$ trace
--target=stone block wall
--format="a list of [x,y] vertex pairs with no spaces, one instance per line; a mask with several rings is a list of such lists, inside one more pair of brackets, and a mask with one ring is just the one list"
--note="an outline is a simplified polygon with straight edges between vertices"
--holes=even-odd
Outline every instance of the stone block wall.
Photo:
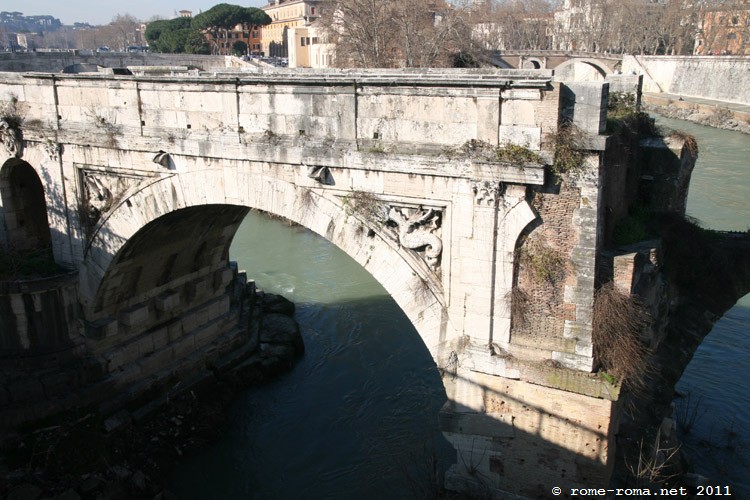
[[[445,382],[449,401],[441,412],[441,424],[447,438],[457,450],[457,463],[446,472],[446,487],[501,499],[509,493],[529,498],[553,497],[551,487],[558,486],[564,491],[577,487],[606,487],[613,464],[614,432],[617,426],[619,408],[614,402],[500,377],[462,370],[456,377]],[[473,412],[464,404],[481,400],[481,412]]]
[[59,276],[34,280],[0,282],[0,358],[19,356],[35,355],[67,349],[81,342],[78,333],[78,297],[77,272]]
[[697,157],[697,149],[693,141],[679,136],[662,138],[647,138],[640,142],[640,161],[641,169],[640,196],[644,204],[655,212],[668,212],[680,214],[685,214],[690,179]]
[[643,92],[666,93],[724,101],[742,104],[750,104],[750,62],[747,57],[720,56],[623,56],[622,73],[643,74]]
[[0,282],[0,429],[15,422],[45,416],[54,406],[53,401],[70,397],[81,385],[95,380],[98,375],[97,371],[81,361],[85,350],[79,328],[78,284],[77,273],[69,273],[53,277],[34,280]]

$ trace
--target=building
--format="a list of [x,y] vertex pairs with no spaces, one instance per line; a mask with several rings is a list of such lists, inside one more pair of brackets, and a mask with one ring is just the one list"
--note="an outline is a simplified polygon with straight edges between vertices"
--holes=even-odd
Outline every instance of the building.
[[319,26],[317,22],[313,22],[309,27],[292,28],[288,29],[287,36],[289,67],[325,68],[333,66],[334,54],[334,44],[328,42],[327,37],[323,29]]
[[739,1],[734,3],[725,3],[713,6],[701,13],[700,28],[695,40],[694,55],[750,55],[750,1]]
[[[230,30],[220,29],[215,32],[205,32],[205,36],[211,49],[212,54],[217,55],[232,55],[234,51],[233,47],[236,42],[243,42],[247,45],[246,55],[255,54],[260,55],[261,34],[260,27],[244,23],[240,23]],[[185,18],[192,18],[192,11],[188,10],[179,10],[179,16]]]
[[640,54],[683,54],[692,50],[695,27],[695,20],[692,15],[696,8],[679,0],[564,0],[554,14],[553,50]]
[[[267,56],[276,57],[289,57],[289,51],[288,30],[293,29],[307,27],[321,15],[321,0],[272,0],[269,4],[261,9],[272,19],[272,23],[262,28],[262,53]],[[310,37],[309,33],[305,33],[305,38]]]
[[230,30],[220,29],[215,32],[206,32],[205,35],[213,55],[233,55],[233,45],[238,42],[246,43],[248,56],[249,54],[261,55],[261,27],[244,23],[240,23]]
[[554,32],[553,49],[559,50],[588,51],[597,51],[597,46],[594,27],[601,27],[605,8],[605,2],[594,0],[564,0],[554,15]]

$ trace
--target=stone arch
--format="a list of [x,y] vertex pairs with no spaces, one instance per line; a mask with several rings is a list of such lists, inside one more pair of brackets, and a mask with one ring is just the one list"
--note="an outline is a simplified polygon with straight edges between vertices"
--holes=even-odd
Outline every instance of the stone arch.
[[501,241],[499,247],[499,256],[501,284],[502,289],[510,292],[510,302],[503,295],[504,311],[493,320],[498,324],[495,329],[495,340],[507,345],[511,339],[513,296],[513,291],[517,283],[517,274],[516,255],[517,243],[528,228],[539,223],[536,213],[526,200],[526,186],[512,185],[506,188],[504,199],[506,209],[501,224],[505,233],[515,235],[515,238]]
[[[224,169],[217,168],[163,177],[134,191],[103,216],[87,249],[80,271],[82,300],[89,320],[96,320],[103,304],[101,294],[108,291],[107,274],[113,264],[117,265],[129,248],[128,242],[150,224],[183,209],[226,210],[228,222],[241,212],[254,208],[288,219],[321,235],[340,248],[366,269],[388,291],[410,320],[435,358],[439,357],[440,345],[455,338],[455,329],[449,325],[440,289],[425,267],[420,266],[414,256],[378,231],[369,231],[367,224],[345,210],[341,198],[324,191],[299,186],[291,182],[263,176],[244,179],[248,183],[226,187]],[[219,248],[228,248],[239,224],[225,222],[225,229],[218,240],[212,242],[214,250],[211,259],[221,255]]]
[[543,60],[539,58],[535,57],[523,57],[522,60],[521,69],[544,69],[546,66]]
[[2,225],[0,233],[0,241],[6,249],[21,250],[30,250],[49,249],[51,242],[45,193],[41,180],[35,169],[27,162],[17,158],[11,158],[4,163],[0,169],[0,213],[2,217]]
[[[588,80],[603,80],[608,74],[612,74],[613,70],[604,62],[596,59],[584,58],[572,58],[562,63],[555,68],[555,79],[559,81]],[[579,77],[582,68],[587,77]]]

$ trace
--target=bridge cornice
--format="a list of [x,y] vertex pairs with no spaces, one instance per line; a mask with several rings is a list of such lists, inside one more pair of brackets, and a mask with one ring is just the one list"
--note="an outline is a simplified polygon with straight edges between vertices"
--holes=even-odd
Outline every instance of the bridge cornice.
[[[464,179],[480,182],[487,181],[528,185],[544,185],[546,166],[534,163],[519,165],[481,161],[465,158],[454,159],[446,162],[446,156],[412,155],[348,151],[344,148],[338,151],[322,150],[317,154],[311,154],[308,147],[291,146],[270,151],[266,146],[242,147],[233,148],[222,144],[224,154],[215,153],[200,155],[192,151],[176,151],[166,147],[176,169],[175,173],[183,173],[191,170],[185,165],[193,163],[192,158],[200,158],[202,164],[212,164],[237,161],[253,161],[275,164],[290,169],[305,170],[309,167],[327,167],[331,169],[356,170],[377,173],[394,173],[441,178]],[[130,148],[126,156],[133,158],[132,162],[148,165],[159,150],[167,145],[160,141],[151,141]],[[31,139],[26,142],[44,145],[49,141],[40,139]],[[145,169],[140,172],[158,174],[164,172],[156,169]],[[95,164],[80,163],[81,166],[97,168]],[[76,142],[60,141],[71,146]],[[144,160],[136,160],[137,156],[143,156]],[[78,144],[85,147],[89,144]]]
[[[189,75],[169,76],[143,76],[96,74],[66,74],[27,72],[19,74],[26,79],[53,80],[57,82],[72,81],[84,81],[119,82],[130,81],[134,82],[237,85],[270,84],[282,85],[289,84],[296,85],[359,86],[409,86],[426,87],[437,86],[469,88],[510,88],[515,87],[546,88],[552,80],[552,72],[548,70],[470,70],[461,72],[448,70],[434,71],[395,72],[387,70],[375,70],[359,71],[326,69],[326,70],[288,72],[228,73],[215,72],[193,76]],[[19,75],[16,73],[0,73],[0,75]]]

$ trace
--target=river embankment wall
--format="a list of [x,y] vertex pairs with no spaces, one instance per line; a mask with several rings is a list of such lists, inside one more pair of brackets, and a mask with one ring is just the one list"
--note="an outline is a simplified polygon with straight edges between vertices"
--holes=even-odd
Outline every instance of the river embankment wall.
[[750,104],[750,57],[728,56],[635,56],[625,55],[622,62],[622,73],[644,74],[643,93],[666,93],[689,97],[698,97],[741,104]]

